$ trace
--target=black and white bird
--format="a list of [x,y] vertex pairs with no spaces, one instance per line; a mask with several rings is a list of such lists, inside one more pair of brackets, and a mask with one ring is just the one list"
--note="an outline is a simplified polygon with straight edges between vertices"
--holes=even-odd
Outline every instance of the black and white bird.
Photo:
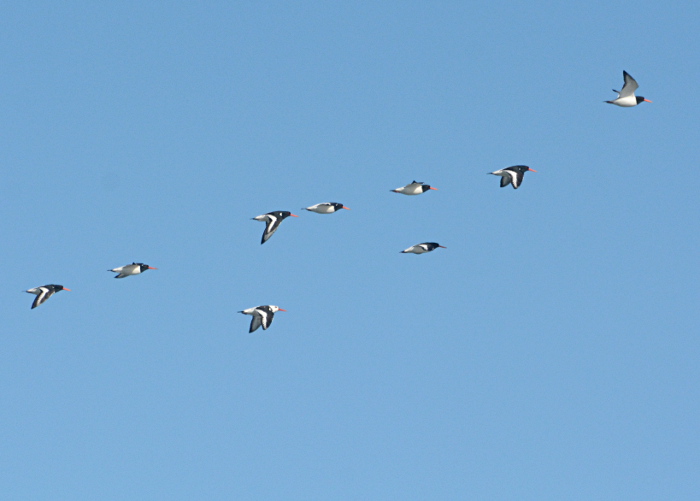
[[295,217],[300,217],[288,211],[274,211],[261,215],[257,216],[252,219],[266,223],[266,227],[261,240],[261,244],[264,244],[275,232],[278,228],[281,222],[286,218],[290,216]]
[[407,195],[419,195],[429,190],[439,190],[431,186],[422,182],[418,182],[414,180],[413,182],[407,185],[390,191]]
[[653,102],[640,96],[635,96],[635,91],[639,86],[635,79],[625,71],[623,71],[624,83],[621,91],[614,90],[612,91],[618,93],[618,97],[611,101],[605,101],[606,103],[613,104],[623,107],[632,107],[644,102]]
[[537,172],[537,171],[526,166],[522,165],[516,165],[488,173],[486,174],[491,174],[501,176],[500,187],[504,187],[511,184],[515,190],[521,185],[524,175],[524,173],[528,171]]
[[143,263],[138,263],[134,262],[134,263],[120,267],[108,270],[108,271],[118,273],[114,278],[122,278],[143,273],[145,271],[150,269],[153,270],[157,270],[157,268],[148,265]]
[[45,302],[49,298],[56,293],[62,290],[70,291],[71,290],[61,285],[52,284],[48,284],[30,289],[24,292],[34,294],[37,296],[33,302],[31,309],[33,309]]
[[277,311],[287,311],[275,305],[262,305],[260,306],[254,307],[238,312],[243,314],[252,315],[253,317],[250,324],[249,333],[255,332],[261,325],[265,331],[270,326]]
[[434,242],[427,242],[412,246],[400,252],[403,253],[408,253],[421,254],[433,251],[437,248],[447,248]]
[[309,207],[302,208],[302,210],[305,210],[322,214],[330,214],[342,209],[350,210],[349,208],[340,203],[334,203],[331,202],[327,203],[321,203],[313,205]]

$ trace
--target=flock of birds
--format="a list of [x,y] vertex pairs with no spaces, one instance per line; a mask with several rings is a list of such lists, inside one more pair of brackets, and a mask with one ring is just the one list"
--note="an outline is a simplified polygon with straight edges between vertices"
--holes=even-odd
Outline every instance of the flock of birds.
[[[634,95],[638,85],[635,79],[627,72],[623,70],[624,85],[620,91],[614,90],[619,96],[615,99],[604,102],[623,107],[631,107],[636,106],[642,102],[653,102],[643,97]],[[264,331],[270,326],[276,312],[285,310],[275,305],[261,305],[237,312],[252,316],[249,332],[255,332],[261,325]],[[525,165],[516,165],[488,173],[501,177],[500,184],[501,189],[509,184],[515,189],[519,188],[527,171],[538,172]],[[267,223],[262,235],[261,244],[267,242],[278,229],[282,221],[288,217],[300,217],[288,211],[275,211],[257,216],[251,219]],[[62,285],[50,284],[29,289],[25,292],[37,295],[31,306],[32,310],[42,304],[56,293],[64,290],[71,291]],[[133,262],[134,263],[107,270],[118,274],[113,278],[123,278],[140,274],[150,269],[157,269],[146,264]],[[411,196],[420,195],[430,190],[438,189],[422,182],[414,181],[402,187],[396,188],[392,192]],[[321,214],[331,214],[343,209],[351,210],[341,203],[329,202],[317,204],[301,209]],[[439,248],[446,248],[435,242],[424,242],[405,249],[400,253],[424,254]]]

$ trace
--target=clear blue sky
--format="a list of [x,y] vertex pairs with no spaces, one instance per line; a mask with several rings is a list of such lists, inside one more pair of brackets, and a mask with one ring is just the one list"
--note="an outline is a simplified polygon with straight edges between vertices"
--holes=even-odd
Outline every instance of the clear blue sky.
[[[5,5],[0,33],[0,131],[0,194],[2,257],[0,379],[0,487],[2,499],[295,499],[697,499],[700,491],[698,256],[698,20],[700,9],[691,2],[603,2],[588,3],[467,2],[316,2],[123,2],[110,6],[86,2],[25,2]],[[634,75],[649,103],[626,110],[603,103],[622,85],[623,69]],[[270,330],[247,334],[250,318],[235,312],[262,303],[282,306]],[[249,219],[274,209],[296,212],[264,246],[259,243],[264,224]],[[499,179],[485,173],[514,164],[532,166],[520,189],[498,188]],[[70,287],[33,311],[26,289],[49,283]],[[160,268],[119,281],[105,270],[136,261]],[[330,215],[297,212],[299,208],[326,201],[341,202],[353,210]],[[388,191],[416,179],[440,188],[416,198]],[[398,252],[426,240],[448,247],[419,257]]]

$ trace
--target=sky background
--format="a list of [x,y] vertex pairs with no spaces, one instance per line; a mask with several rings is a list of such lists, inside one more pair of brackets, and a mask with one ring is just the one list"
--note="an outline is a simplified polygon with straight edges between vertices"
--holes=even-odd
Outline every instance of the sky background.
[[[23,2],[4,5],[0,33],[0,165],[1,257],[4,264],[0,292],[0,485],[3,499],[296,499],[697,499],[700,495],[698,253],[698,65],[697,4],[690,2],[591,2],[486,2],[117,2]],[[628,110],[602,103],[621,87],[623,69],[635,77],[649,102]],[[282,306],[269,330],[248,334],[250,318],[235,312],[262,303]],[[264,224],[249,219],[275,209],[295,212],[263,247],[259,244]],[[499,188],[499,178],[485,173],[516,164],[532,166],[519,189]],[[28,288],[51,283],[70,287],[33,311]],[[141,261],[160,269],[118,281],[106,269]],[[389,192],[416,179],[440,188],[415,198]],[[332,200],[353,209],[330,215],[299,212],[299,208]],[[398,252],[426,240],[448,247],[419,257]]]

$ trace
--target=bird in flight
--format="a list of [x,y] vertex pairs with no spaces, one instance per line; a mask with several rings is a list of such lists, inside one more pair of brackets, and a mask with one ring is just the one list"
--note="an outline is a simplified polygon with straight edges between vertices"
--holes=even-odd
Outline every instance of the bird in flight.
[[287,311],[275,305],[260,305],[262,306],[252,307],[238,312],[243,314],[252,315],[253,317],[250,324],[249,333],[255,332],[261,325],[265,331],[270,326],[277,311]]
[[431,186],[422,182],[418,182],[414,180],[413,182],[407,185],[390,191],[407,195],[419,195],[429,190],[439,190]]
[[302,210],[305,210],[322,214],[330,214],[342,209],[350,210],[349,208],[340,203],[334,203],[331,202],[327,203],[321,203],[313,205],[309,207],[302,208]]
[[511,184],[515,190],[521,185],[524,175],[524,173],[528,171],[537,172],[537,171],[526,166],[522,165],[516,165],[488,173],[486,174],[493,174],[501,177],[500,187],[504,187]]
[[134,262],[134,263],[120,267],[108,270],[108,271],[118,273],[114,278],[122,278],[134,275],[140,274],[150,269],[155,270],[158,269],[143,263],[138,263]]
[[266,223],[266,227],[262,235],[261,244],[264,244],[275,232],[284,219],[290,216],[295,217],[300,217],[288,211],[274,211],[261,215],[257,216],[252,219]]
[[403,253],[408,253],[421,254],[433,251],[437,248],[447,248],[434,242],[427,242],[412,246],[400,252]]
[[56,293],[62,290],[70,291],[71,290],[61,285],[52,284],[48,284],[30,289],[24,292],[34,294],[37,296],[33,302],[31,309],[33,309],[42,304],[49,298]]
[[621,91],[614,90],[612,91],[618,93],[618,97],[611,101],[605,101],[606,103],[613,104],[623,107],[631,107],[636,106],[642,102],[648,102],[653,102],[641,96],[635,96],[635,92],[639,86],[635,79],[625,71],[623,71],[624,83]]

